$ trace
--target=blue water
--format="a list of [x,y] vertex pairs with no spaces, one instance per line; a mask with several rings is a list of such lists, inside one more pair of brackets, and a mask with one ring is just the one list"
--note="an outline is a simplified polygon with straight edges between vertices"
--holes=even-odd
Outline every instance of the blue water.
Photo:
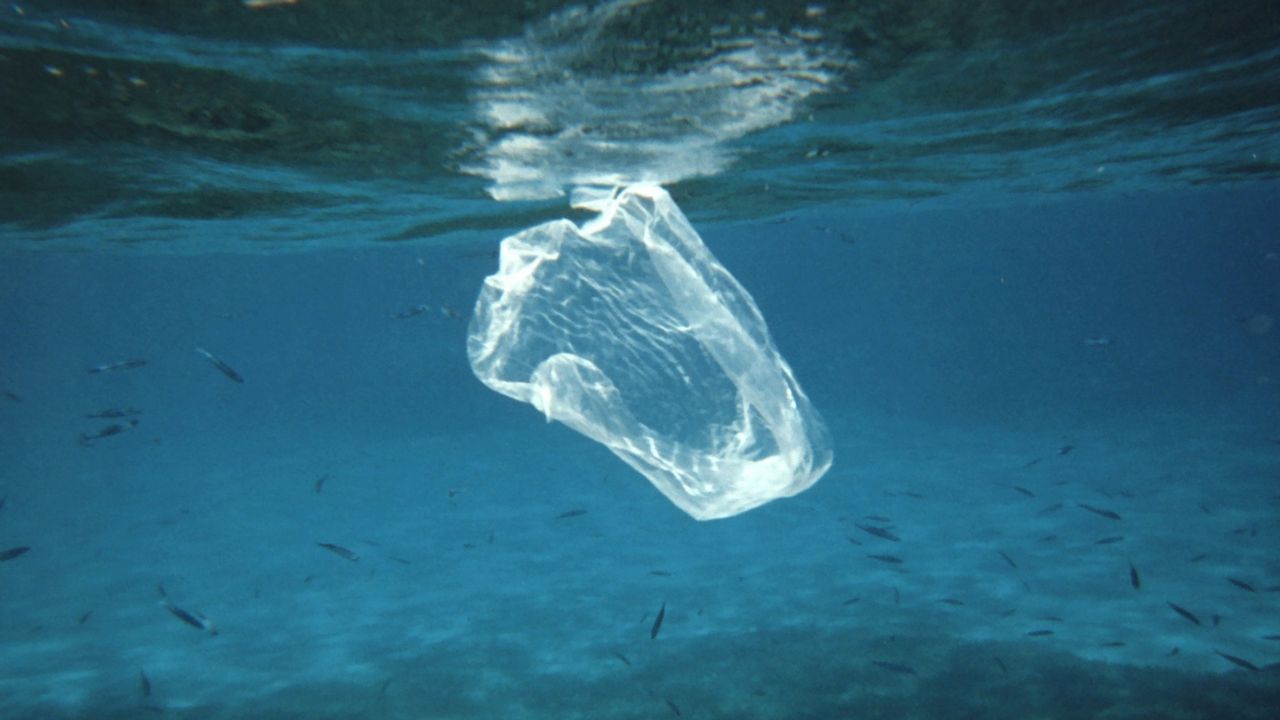
[[[725,520],[695,522],[603,447],[482,386],[467,364],[470,312],[506,231],[575,212],[549,187],[577,182],[572,163],[550,162],[537,183],[514,186],[479,168],[503,154],[476,137],[484,103],[508,97],[473,75],[527,44],[581,68],[555,32],[662,6],[612,3],[459,22],[457,44],[376,14],[372,3],[340,24],[305,0],[243,25],[238,4],[208,3],[206,17],[82,3],[70,15],[88,36],[55,29],[63,6],[29,7],[0,23],[9,67],[32,68],[114,62],[251,96],[264,76],[304,95],[325,84],[377,111],[246,144],[161,126],[165,111],[41,96],[8,118],[0,196],[0,718],[197,718],[1275,718],[1280,704],[1280,226],[1274,98],[1241,90],[1275,82],[1275,52],[1256,40],[1275,26],[1223,12],[1202,32],[1221,41],[1171,63],[1148,45],[1111,64],[1031,68],[1001,89],[960,102],[923,81],[923,68],[953,67],[964,77],[1004,55],[983,41],[942,43],[910,12],[867,19],[842,7],[807,15],[821,37],[763,30],[804,9],[767,4],[753,36],[807,85],[785,86],[796,106],[737,136],[655,131],[683,150],[670,156],[592,155],[590,180],[614,169],[630,181],[661,173],[712,251],[757,301],[780,352],[831,429],[835,465],[811,490]],[[955,135],[956,125],[1011,107],[1067,106],[1155,87],[1171,105],[1120,117],[1065,113],[1060,138],[1018,134],[1016,112],[986,138]],[[647,92],[665,62],[695,72],[703,58],[655,58],[640,51],[663,46],[640,25],[625,89]],[[1111,47],[1131,27],[1099,11],[1051,47]],[[548,92],[534,108],[577,108],[562,75],[541,69],[515,84]],[[994,32],[1019,61],[1037,51],[1023,23],[998,14]],[[401,73],[412,61],[453,68],[439,87]],[[1191,37],[1202,3],[1184,3],[1163,22]],[[1203,95],[1177,124],[1178,88],[1199,85]],[[595,107],[594,122],[626,140],[636,131]],[[581,151],[572,134],[541,125],[530,131]],[[256,63],[259,49],[294,47],[276,67]],[[328,68],[327,82],[295,76],[307,58]],[[206,348],[244,378],[236,383],[194,350]],[[428,123],[422,156],[412,155],[414,121]],[[131,358],[144,366],[92,374],[90,368]],[[315,157],[326,132],[342,157]],[[711,112],[699,128],[739,126]],[[0,93],[20,92],[16,71]]]

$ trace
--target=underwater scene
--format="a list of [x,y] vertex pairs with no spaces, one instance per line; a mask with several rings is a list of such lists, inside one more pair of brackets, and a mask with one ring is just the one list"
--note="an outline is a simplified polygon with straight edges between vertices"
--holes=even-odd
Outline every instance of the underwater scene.
[[13,720],[304,718],[406,720],[1280,718],[1280,6],[1275,3],[909,0],[794,2],[316,0],[21,0],[0,6],[0,719]]

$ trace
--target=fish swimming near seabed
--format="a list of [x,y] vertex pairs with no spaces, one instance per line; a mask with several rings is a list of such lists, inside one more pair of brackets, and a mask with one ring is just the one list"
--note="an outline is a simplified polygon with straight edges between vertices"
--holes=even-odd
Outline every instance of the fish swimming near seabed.
[[663,602],[651,628],[651,640],[656,639],[662,626],[665,616],[665,602]]
[[88,373],[93,374],[118,371],[142,367],[147,364],[147,360],[134,358],[121,361],[97,365],[92,367],[87,370]]
[[875,666],[893,673],[905,675],[917,675],[916,669],[908,665],[882,660],[874,659],[870,662]]
[[1129,564],[1131,585],[1136,590],[1141,589],[1141,581],[1139,573],[1135,565],[1131,561]]
[[359,561],[360,557],[358,554],[345,547],[331,543],[317,542],[317,546],[321,547],[343,558],[353,562]]
[[180,620],[189,625],[200,630],[205,631],[214,636],[218,635],[218,631],[212,621],[199,612],[188,611],[171,603],[166,600],[162,600],[161,603],[168,611]]
[[1171,602],[1166,601],[1168,606],[1178,614],[1187,620],[1198,626],[1202,625],[1201,620],[1191,612]]
[[32,549],[28,546],[20,546],[1,551],[0,552],[0,562],[8,561],[25,554]]
[[216,367],[219,371],[232,380],[238,383],[245,383],[244,378],[233,368],[225,362],[205,349],[197,347],[194,351],[203,356]]
[[1261,669],[1253,663],[1236,656],[1223,653],[1215,649],[1214,652],[1221,657],[1234,664],[1245,669],[1256,672]]
[[1112,511],[1082,503],[1077,503],[1078,507],[1105,518],[1119,521],[1123,518],[1118,514]]

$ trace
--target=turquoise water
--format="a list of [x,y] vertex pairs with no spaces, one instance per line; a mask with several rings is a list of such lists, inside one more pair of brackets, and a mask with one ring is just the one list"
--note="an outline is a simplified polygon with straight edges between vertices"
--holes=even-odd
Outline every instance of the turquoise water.
[[[6,718],[1007,718],[1273,718],[1280,703],[1280,266],[1276,10],[1268,4],[1064,5],[785,4],[733,9],[642,3],[496,5],[479,17],[449,4],[301,2],[255,9],[237,2],[17,4],[3,9],[0,92],[0,338],[0,573],[0,715]],[[554,217],[588,218],[568,205],[574,186],[661,180],[723,264],[756,299],[782,354],[831,430],[835,465],[811,490],[726,520],[694,522],[603,447],[482,386],[467,364],[469,314],[505,234]],[[244,380],[238,383],[193,350],[209,350]],[[87,372],[132,359],[139,367]]]

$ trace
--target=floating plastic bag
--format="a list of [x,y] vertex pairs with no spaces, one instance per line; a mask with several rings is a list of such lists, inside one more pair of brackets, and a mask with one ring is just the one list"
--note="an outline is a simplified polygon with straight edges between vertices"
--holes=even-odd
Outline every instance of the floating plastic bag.
[[710,252],[667,193],[654,185],[639,185],[588,204],[602,214],[581,228],[564,219],[537,226],[503,240],[498,273],[486,278],[469,328],[468,353],[474,373],[492,389],[535,406],[549,420],[559,421],[601,443],[642,474],[681,509],[699,520],[728,517],[807,489],[830,467],[832,456],[827,430],[774,346],[761,313],[749,295]]

